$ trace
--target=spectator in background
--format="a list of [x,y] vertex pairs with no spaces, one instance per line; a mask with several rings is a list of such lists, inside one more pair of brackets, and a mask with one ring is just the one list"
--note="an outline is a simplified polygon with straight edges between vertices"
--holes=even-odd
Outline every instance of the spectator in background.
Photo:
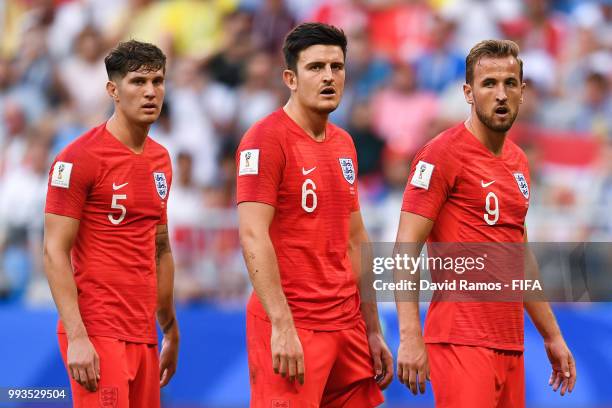
[[275,91],[276,84],[273,80],[281,75],[273,75],[276,70],[272,62],[272,58],[266,53],[262,52],[258,52],[249,59],[245,68],[245,80],[238,89],[237,94],[237,108],[236,112],[237,130],[237,135],[242,135],[249,127],[275,110],[280,106],[281,102],[279,98],[279,93]]
[[254,12],[252,27],[252,34],[257,48],[269,54],[277,53],[281,48],[285,34],[291,30],[296,22],[286,7],[285,0],[264,0],[262,5]]
[[331,0],[329,1],[319,1],[312,11],[307,16],[303,21],[314,21],[328,24],[342,28],[347,33],[352,33],[367,30],[369,22],[369,6],[365,0]]
[[171,106],[167,99],[163,105],[157,121],[152,126],[149,135],[156,141],[161,144],[167,149],[173,163],[177,160],[178,156],[177,154],[179,149],[178,145],[180,137],[176,134],[174,125],[172,121]]
[[32,278],[42,278],[42,239],[43,213],[45,202],[49,154],[49,150],[46,141],[38,139],[32,134],[25,148],[24,160],[7,170],[3,176],[0,186],[0,253],[2,257],[0,268],[4,273],[11,297],[17,298],[25,293],[28,283]]
[[5,101],[2,112],[0,112],[3,122],[4,134],[0,135],[1,146],[0,153],[0,176],[22,166],[27,146],[26,134],[27,128],[25,113],[21,104],[14,101]]
[[426,0],[411,0],[409,1],[389,1],[377,7],[372,7],[369,14],[369,28],[374,49],[378,52],[394,61],[407,61],[412,62],[426,51],[428,39],[428,25],[432,15],[432,11]]
[[197,60],[193,59],[183,58],[177,60],[172,75],[172,86],[168,92],[167,99],[171,104],[171,121],[174,126],[173,131],[177,135],[176,148],[183,150],[187,150],[192,154],[194,162],[194,174],[198,183],[202,185],[210,184],[214,181],[216,170],[216,156],[218,149],[219,141],[214,128],[201,102],[201,95],[205,88],[206,83]]
[[105,88],[107,77],[103,59],[104,55],[104,48],[102,38],[99,32],[91,26],[86,26],[76,37],[74,45],[74,54],[62,61],[58,72],[62,85],[67,92],[69,108],[76,116],[78,121],[88,128],[103,121],[107,117],[111,107]]
[[589,133],[598,138],[608,142],[612,142],[612,98],[610,94],[610,84],[602,74],[598,73],[592,72],[587,77],[583,93],[582,103],[577,106],[577,112],[575,126],[576,131]]
[[347,58],[351,63],[345,67],[346,73],[346,81],[345,90],[343,98],[345,103],[340,105],[330,116],[332,122],[342,127],[348,127],[352,114],[353,105],[366,99],[370,99],[372,94],[380,87],[388,81],[392,72],[392,68],[389,62],[384,58],[374,53],[370,42],[368,33],[364,30],[358,30],[351,33],[347,34],[351,45],[347,51]]
[[250,14],[239,10],[225,16],[223,23],[223,39],[218,53],[212,56],[207,65],[207,69],[213,79],[233,88],[241,84],[244,79],[244,70],[246,62],[253,50],[253,46],[251,34],[251,25]]
[[358,174],[363,177],[379,174],[381,169],[381,157],[384,146],[384,143],[379,136],[374,130],[372,124],[372,108],[370,104],[367,100],[363,100],[354,104],[351,116],[347,130],[353,139],[357,153],[358,160]]
[[431,25],[429,29],[430,37],[430,44],[427,51],[422,55],[416,59],[415,65],[417,81],[419,88],[438,93],[442,92],[448,85],[455,82],[463,77],[465,73],[463,55],[459,54],[453,42],[453,37],[455,29],[455,24],[452,20],[446,19],[438,14],[431,19]]
[[431,126],[438,112],[438,102],[435,94],[417,89],[413,66],[405,63],[400,63],[396,66],[389,86],[376,93],[373,98],[373,120],[374,128],[381,136],[390,148],[398,152],[409,155],[413,153],[420,146],[433,135]]
[[202,250],[199,246],[199,230],[197,226],[202,217],[203,192],[193,178],[193,156],[186,151],[179,151],[175,161],[175,179],[168,205],[168,218],[173,221],[170,224],[170,234],[175,262],[175,294],[178,302],[188,302],[204,296],[208,296],[215,286],[209,282],[203,282],[199,272],[199,254]]

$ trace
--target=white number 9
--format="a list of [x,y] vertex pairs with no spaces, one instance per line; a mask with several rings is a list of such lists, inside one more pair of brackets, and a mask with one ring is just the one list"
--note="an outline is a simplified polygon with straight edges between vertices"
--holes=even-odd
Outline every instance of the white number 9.
[[[317,196],[314,190],[316,190],[316,186],[314,182],[310,179],[306,179],[302,186],[302,207],[306,212],[311,213],[316,209],[317,205]],[[307,200],[308,196],[312,196],[312,205],[308,207]],[[311,189],[308,187],[311,186]]]
[[[484,216],[484,220],[486,221],[488,225],[494,225],[499,219],[500,212],[499,211],[499,204],[497,196],[493,192],[489,192],[486,197],[485,202],[485,208],[487,212]],[[492,201],[494,204],[493,208],[491,208]]]

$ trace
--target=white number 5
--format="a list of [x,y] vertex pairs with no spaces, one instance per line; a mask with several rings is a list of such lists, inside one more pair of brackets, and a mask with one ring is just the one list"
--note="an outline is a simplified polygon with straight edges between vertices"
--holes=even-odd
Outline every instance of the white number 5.
[[112,199],[111,209],[121,209],[121,214],[118,218],[114,218],[113,214],[109,213],[108,216],[109,221],[113,224],[116,225],[122,222],[124,219],[127,211],[125,206],[121,204],[118,204],[118,200],[123,200],[127,199],[127,194],[113,194]]
[[[486,197],[485,202],[486,200],[485,207],[487,214],[484,214],[484,219],[488,225],[494,225],[499,219],[500,214],[499,209],[499,204],[497,196],[493,192],[489,192]],[[492,201],[495,207],[491,208],[491,205]]]

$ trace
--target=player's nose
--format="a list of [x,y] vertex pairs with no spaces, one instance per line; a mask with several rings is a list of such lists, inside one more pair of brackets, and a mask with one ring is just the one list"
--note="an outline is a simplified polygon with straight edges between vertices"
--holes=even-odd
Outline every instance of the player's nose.
[[333,72],[331,66],[329,64],[325,66],[323,70],[323,80],[328,82],[333,80]]
[[496,91],[496,101],[501,102],[505,102],[508,98],[505,88],[506,87],[500,86],[498,86]]

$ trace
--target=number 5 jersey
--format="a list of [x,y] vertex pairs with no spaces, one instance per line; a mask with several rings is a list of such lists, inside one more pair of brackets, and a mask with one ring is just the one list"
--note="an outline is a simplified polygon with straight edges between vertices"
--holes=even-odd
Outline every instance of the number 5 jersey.
[[[155,235],[157,225],[167,223],[166,209],[172,174],[170,158],[164,147],[147,136],[142,153],[135,153],[108,132],[105,123],[91,130],[74,141],[60,153],[53,164],[50,172],[45,212],[73,218],[80,221],[79,228],[71,253],[72,264],[77,288],[80,313],[89,335],[111,337],[132,342],[157,343],[155,316],[157,301],[157,287],[155,253]],[[58,332],[63,333],[64,329],[59,321]]]

